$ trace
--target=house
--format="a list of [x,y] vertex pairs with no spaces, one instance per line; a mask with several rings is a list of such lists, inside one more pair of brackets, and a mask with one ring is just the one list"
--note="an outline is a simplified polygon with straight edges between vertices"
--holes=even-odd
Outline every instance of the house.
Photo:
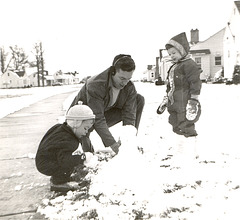
[[163,81],[166,81],[169,68],[170,68],[173,63],[171,62],[171,58],[169,56],[167,52],[167,50],[163,49],[161,49],[160,51],[160,55],[159,72],[159,78],[160,76]]
[[227,24],[226,29],[224,36],[224,74],[225,78],[229,78],[230,79],[233,77],[234,73],[234,69],[236,69],[236,67],[240,65],[240,1],[234,1],[233,3],[233,7],[231,13],[230,18]]
[[81,79],[80,74],[75,71],[76,72],[71,73],[73,76],[73,84],[79,84]]
[[156,78],[155,76],[156,70],[156,66],[154,65],[148,65],[147,68],[148,69],[144,71],[142,77],[141,76],[141,81],[146,82],[154,82]]
[[[32,72],[31,74],[30,72],[28,76],[30,80],[30,85],[34,87],[37,87],[38,85],[38,76],[37,72]],[[45,71],[44,72],[44,86],[50,86],[52,85],[54,81],[54,77],[47,74],[49,72]],[[40,86],[43,86],[42,76],[43,75],[39,74],[39,82]]]
[[63,83],[61,84],[65,85],[73,84],[74,79],[73,81],[73,77],[74,78],[72,74],[66,73],[64,73],[60,70],[58,71],[57,72],[53,74],[53,78],[54,76],[55,82]]
[[22,72],[16,73],[12,71],[8,70],[7,71],[3,73],[0,77],[0,88],[19,88],[30,87],[30,80],[26,74]]
[[200,42],[198,41],[199,37],[199,33],[198,29],[194,30],[191,30],[190,52],[194,61],[196,62],[203,71],[200,76],[200,80],[212,79],[214,78],[216,73],[223,69],[224,63],[224,58],[223,41],[225,32],[225,28],[224,28],[219,31],[205,40]]

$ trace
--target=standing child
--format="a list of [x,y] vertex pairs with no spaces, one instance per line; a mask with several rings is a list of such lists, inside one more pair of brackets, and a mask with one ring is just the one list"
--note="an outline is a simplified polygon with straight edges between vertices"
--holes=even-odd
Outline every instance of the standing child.
[[76,105],[70,108],[66,116],[66,121],[62,124],[57,124],[50,128],[44,136],[41,141],[37,152],[35,161],[38,171],[44,175],[51,176],[50,180],[51,190],[54,191],[65,191],[72,190],[76,189],[78,185],[77,182],[71,181],[71,175],[75,167],[83,163],[86,158],[85,154],[75,154],[76,149],[77,150],[83,136],[87,134],[89,129],[93,126],[94,122],[95,116],[92,111],[88,106],[84,105]]
[[201,107],[198,98],[200,94],[201,89],[201,85],[200,74],[202,71],[195,62],[191,58],[189,52],[190,47],[185,33],[181,33],[173,37],[169,41],[165,46],[168,53],[172,60],[173,64],[168,71],[168,80],[166,92],[162,102],[158,108],[156,113],[161,114],[167,107],[169,114],[169,122],[172,126],[173,132],[177,134],[185,137],[189,140],[186,141],[189,142],[188,146],[184,146],[180,143],[179,143],[175,153],[182,156],[180,160],[183,162],[190,158],[185,157],[195,157],[194,153],[195,151],[195,138],[189,138],[192,137],[196,137],[197,133],[195,129],[195,124],[198,120],[200,116],[201,112]]

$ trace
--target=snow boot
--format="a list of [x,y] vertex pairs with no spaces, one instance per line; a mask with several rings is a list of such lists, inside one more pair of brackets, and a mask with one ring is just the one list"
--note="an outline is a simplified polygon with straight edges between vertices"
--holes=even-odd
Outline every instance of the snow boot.
[[177,168],[181,168],[185,169],[187,168],[192,169],[195,162],[196,156],[196,137],[189,137],[187,138],[181,135],[178,135],[176,139],[178,143],[176,145],[173,150],[173,156],[171,166]]
[[54,184],[52,180],[52,178],[50,178],[50,191],[60,192],[64,192],[73,191],[80,189],[82,187],[80,187],[78,182],[73,181],[60,184]]

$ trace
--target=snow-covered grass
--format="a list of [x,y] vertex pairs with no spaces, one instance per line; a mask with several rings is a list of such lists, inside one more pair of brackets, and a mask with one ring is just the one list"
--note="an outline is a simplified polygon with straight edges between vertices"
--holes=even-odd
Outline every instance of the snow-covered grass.
[[28,88],[20,89],[22,88],[16,89],[0,89],[0,118],[2,118],[6,116],[7,115],[19,110],[32,104],[36,102],[54,95],[69,92],[78,90],[79,86],[80,85],[64,85],[66,86],[46,87],[36,87]]
[[[240,85],[203,84],[200,100],[202,107],[202,115],[196,125],[197,132],[196,145],[199,158],[191,162],[188,167],[176,167],[171,163],[174,157],[167,156],[172,153],[171,148],[182,142],[184,147],[190,143],[188,138],[180,138],[172,132],[171,127],[168,123],[168,111],[160,115],[156,115],[156,110],[165,93],[165,86],[158,86],[148,83],[136,83],[137,90],[144,96],[146,102],[137,137],[135,135],[135,129],[129,125],[123,127],[119,124],[111,129],[117,140],[120,136],[122,143],[119,154],[109,159],[109,153],[95,154],[102,160],[94,161],[94,167],[89,160],[87,166],[88,173],[85,178],[92,181],[89,188],[84,187],[81,191],[69,192],[65,195],[56,194],[51,198],[45,198],[38,211],[50,219],[101,219],[105,220],[146,219],[156,219],[219,220],[240,219],[239,209],[240,197],[240,178],[238,174],[238,168],[240,164],[239,131]],[[93,133],[90,137],[96,150],[102,150],[103,146],[97,134]],[[67,106],[74,94],[62,104]],[[104,154],[107,159],[102,161]]]

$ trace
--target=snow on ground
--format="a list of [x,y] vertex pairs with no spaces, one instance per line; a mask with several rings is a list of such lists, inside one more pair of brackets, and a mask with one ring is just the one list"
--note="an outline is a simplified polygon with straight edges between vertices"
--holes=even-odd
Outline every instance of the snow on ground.
[[[203,84],[200,100],[202,107],[202,114],[196,127],[199,134],[196,139],[196,144],[199,156],[189,167],[178,169],[171,164],[172,159],[168,155],[172,152],[168,149],[177,145],[180,139],[171,131],[171,127],[168,123],[168,115],[167,111],[160,115],[156,115],[156,110],[165,92],[165,86],[158,86],[148,83],[136,83],[137,90],[144,96],[146,102],[137,137],[133,135],[137,131],[131,126],[123,126],[119,124],[111,129],[117,140],[120,136],[122,143],[119,154],[110,159],[94,161],[96,167],[90,166],[86,179],[92,181],[85,197],[82,191],[69,192],[65,195],[57,194],[51,198],[45,198],[38,211],[50,219],[101,219],[105,220],[132,219],[162,219],[219,220],[240,219],[239,209],[240,195],[240,178],[237,170],[240,165],[239,132],[240,85]],[[97,134],[93,133],[90,137],[96,150],[104,149]],[[74,94],[62,104],[68,106]],[[181,139],[187,146],[188,138]],[[104,155],[108,157],[109,153],[95,155]]]
[[21,89],[0,89],[0,107],[1,105],[0,114],[0,118],[2,118],[9,114],[13,113],[36,102],[44,99],[57,94],[69,92],[78,90],[79,86],[80,85],[70,85],[68,86],[44,87],[36,87]]

